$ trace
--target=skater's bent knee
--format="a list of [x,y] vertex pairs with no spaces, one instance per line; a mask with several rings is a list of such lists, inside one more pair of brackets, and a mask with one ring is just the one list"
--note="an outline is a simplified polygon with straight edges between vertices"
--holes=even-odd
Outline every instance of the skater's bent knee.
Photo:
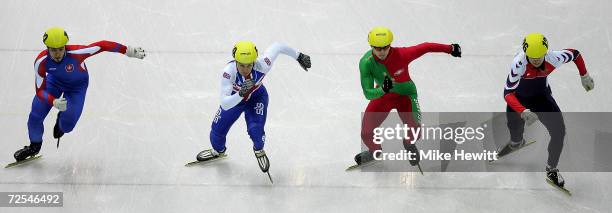
[[250,127],[247,131],[250,136],[259,136],[265,134],[263,126],[257,125],[255,126]]

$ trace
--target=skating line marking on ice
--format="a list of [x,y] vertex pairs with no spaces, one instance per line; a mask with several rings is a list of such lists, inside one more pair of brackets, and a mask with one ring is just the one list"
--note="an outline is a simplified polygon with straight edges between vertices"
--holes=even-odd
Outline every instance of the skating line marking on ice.
[[548,186],[537,188],[522,188],[500,187],[495,188],[483,187],[464,187],[460,188],[448,187],[418,187],[412,186],[408,187],[400,185],[396,186],[352,186],[322,185],[306,185],[276,184],[272,185],[268,184],[255,184],[251,185],[247,184],[229,184],[203,183],[199,184],[195,183],[180,183],[176,184],[164,183],[63,183],[41,182],[2,182],[0,185],[59,185],[82,186],[168,186],[191,187],[247,187],[268,188],[272,187],[293,188],[326,188],[349,189],[351,188],[356,189],[407,189],[440,190],[451,190],[474,191],[553,191],[557,191]]

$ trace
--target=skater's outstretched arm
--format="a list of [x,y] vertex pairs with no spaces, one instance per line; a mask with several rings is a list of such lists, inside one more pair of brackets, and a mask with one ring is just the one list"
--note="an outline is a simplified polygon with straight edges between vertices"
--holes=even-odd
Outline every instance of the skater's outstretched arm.
[[[400,48],[396,48],[400,53],[401,57],[409,63],[427,53],[434,52],[441,52],[450,54],[456,57],[461,57],[461,47],[457,44],[450,44],[452,45],[433,43],[425,42],[415,46]],[[405,82],[394,82],[393,88],[390,92],[407,95],[417,94],[416,87],[412,81]]]
[[94,55],[98,54],[102,52],[114,52],[124,54],[129,57],[133,57],[143,59],[146,55],[143,49],[139,47],[129,47],[119,43],[111,41],[102,40],[88,45],[67,45],[66,48],[68,53],[72,54],[76,57],[82,61]]
[[94,55],[98,54],[102,52],[115,52],[125,54],[127,49],[125,45],[110,41],[103,40],[87,45],[66,45],[66,50],[67,48],[68,53],[73,54],[78,56],[83,60]]
[[[402,58],[410,63],[412,61],[422,56],[427,53],[431,53],[438,52],[451,54],[453,51],[453,45],[435,43],[425,42],[414,46],[407,47],[395,48],[399,51]],[[456,50],[460,52],[460,48]]]
[[297,59],[299,54],[296,50],[283,43],[277,42],[276,42],[267,48],[264,54],[264,58],[268,58],[270,61],[270,63],[274,63],[278,55],[282,53],[283,54],[293,58],[293,59]]
[[302,68],[306,70],[310,67],[310,58],[309,56],[299,52],[294,49],[283,43],[275,42],[271,46],[267,48],[263,56],[259,57],[258,61],[255,65],[255,69],[263,73],[269,72],[274,62],[280,53],[288,56],[298,61]]
[[560,51],[551,51],[550,54],[547,54],[547,61],[550,61],[553,66],[558,67],[566,63],[573,61],[577,68],[579,72],[581,78],[581,82],[585,90],[588,91],[592,90],[594,87],[594,82],[588,73],[585,64],[584,60],[582,56],[578,50],[572,49],[565,49]]
[[564,49],[560,51],[550,51],[546,56],[547,61],[551,62],[551,64],[557,68],[563,64],[571,62],[574,62],[576,66],[578,69],[580,76],[583,76],[587,74],[587,71],[584,60],[582,56],[578,50],[572,49]]

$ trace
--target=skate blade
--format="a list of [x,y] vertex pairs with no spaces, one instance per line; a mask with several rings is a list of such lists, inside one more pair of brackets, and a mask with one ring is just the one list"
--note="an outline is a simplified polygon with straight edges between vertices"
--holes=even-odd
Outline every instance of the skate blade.
[[266,172],[268,176],[271,183],[271,184],[275,184],[274,183],[269,171],[267,172]]
[[9,164],[5,166],[5,168],[9,168],[25,164],[29,162],[33,161],[42,157],[42,155],[37,155],[33,157],[29,157],[21,161],[14,162]]
[[505,155],[501,156],[497,156],[498,160],[489,160],[489,163],[492,163],[498,161],[507,156],[524,148],[536,142],[535,140],[533,141],[527,142],[526,144],[521,147],[510,152]]
[[572,196],[571,192],[567,189],[565,187],[561,187],[557,185],[553,182],[547,178],[546,177],[546,182],[555,188],[569,196]]
[[184,165],[187,167],[193,166],[196,165],[203,165],[208,164],[213,162],[218,161],[227,157],[227,155],[222,155],[218,157],[210,160],[204,161],[193,161],[186,164]]
[[375,160],[372,160],[372,161],[365,163],[358,165],[360,164],[357,164],[350,166],[346,169],[344,170],[346,171],[350,171],[360,168],[368,166],[373,164],[379,161]]
[[418,168],[418,169],[422,176],[423,175],[424,176],[423,170],[422,169],[420,163],[417,164]]

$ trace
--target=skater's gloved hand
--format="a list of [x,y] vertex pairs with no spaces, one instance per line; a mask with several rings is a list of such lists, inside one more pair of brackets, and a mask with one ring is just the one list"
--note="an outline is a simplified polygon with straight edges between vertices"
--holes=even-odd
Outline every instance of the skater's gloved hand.
[[128,46],[125,55],[128,55],[126,56],[134,58],[143,59],[146,55],[145,50],[141,47],[136,47]]
[[252,79],[248,79],[244,81],[239,91],[239,95],[240,97],[244,97],[248,95],[251,91],[254,86],[254,81],[253,83]]
[[454,57],[461,57],[461,48],[459,44],[451,44],[452,48],[451,52],[450,54]]
[[581,81],[582,85],[587,92],[593,89],[594,89],[594,82],[593,80],[588,73],[583,76],[581,76]]
[[297,60],[302,68],[306,71],[308,71],[308,67],[309,69],[311,66],[310,56],[307,55],[300,52],[298,57]]
[[53,101],[53,107],[57,108],[60,111],[65,111],[67,108],[67,103],[66,99],[62,97],[63,98],[58,98]]
[[528,108],[521,113],[521,117],[525,122],[528,126],[532,125],[534,122],[538,120],[538,116],[533,112],[531,112]]
[[382,89],[385,93],[389,93],[392,88],[393,88],[393,84],[392,80],[389,76],[385,76],[385,80],[383,82]]

